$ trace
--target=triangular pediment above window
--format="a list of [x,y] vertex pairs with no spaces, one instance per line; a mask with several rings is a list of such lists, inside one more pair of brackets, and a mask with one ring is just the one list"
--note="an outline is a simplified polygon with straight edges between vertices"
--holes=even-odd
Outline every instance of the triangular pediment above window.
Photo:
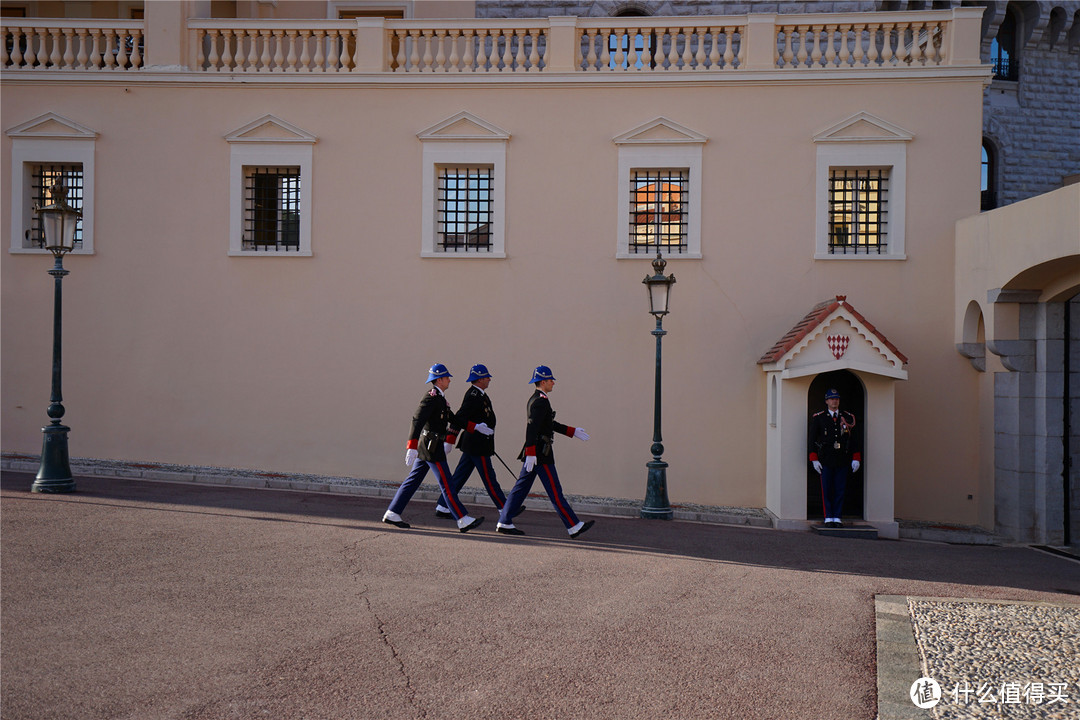
[[417,134],[418,138],[423,141],[436,140],[465,141],[476,141],[491,140],[504,141],[509,139],[510,135],[507,131],[468,112],[463,111]]
[[7,130],[7,135],[14,138],[95,139],[98,133],[82,125],[57,114],[51,112]]
[[614,144],[705,144],[709,139],[704,135],[672,121],[664,117],[658,117],[651,121],[613,138]]
[[769,350],[758,362],[767,371],[782,371],[786,377],[799,377],[842,369],[858,371],[900,379],[906,379],[906,357],[873,325],[847,302],[845,296],[838,296],[816,306]]
[[914,138],[911,133],[896,125],[865,112],[860,112],[814,136],[814,142],[905,142],[910,141]]
[[262,142],[285,143],[315,143],[318,139],[313,135],[287,122],[268,114],[226,135],[225,139],[229,142]]

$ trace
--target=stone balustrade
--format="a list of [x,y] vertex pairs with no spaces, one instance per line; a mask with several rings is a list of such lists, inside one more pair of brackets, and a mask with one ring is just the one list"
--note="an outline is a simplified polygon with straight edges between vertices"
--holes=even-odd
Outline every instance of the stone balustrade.
[[[528,19],[405,20],[374,18],[351,20],[272,20],[188,19],[174,69],[199,73],[497,74],[606,73],[646,75],[652,73],[724,73],[750,70],[831,71],[929,67],[978,63],[978,13],[959,9],[948,11],[838,14],[604,18],[559,17]],[[3,69],[35,72],[63,70],[143,71],[161,66],[161,62],[147,65],[143,21],[88,21],[4,18]],[[963,25],[963,40],[956,39]]]
[[144,30],[142,21],[90,21],[47,19],[25,19],[5,18],[2,28],[4,39],[0,64],[3,69],[120,71],[137,70],[143,67],[144,47]]

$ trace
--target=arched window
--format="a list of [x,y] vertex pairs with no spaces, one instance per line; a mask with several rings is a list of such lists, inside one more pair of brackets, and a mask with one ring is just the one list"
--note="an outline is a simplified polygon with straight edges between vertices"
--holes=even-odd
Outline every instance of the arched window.
[[991,45],[991,61],[994,72],[994,79],[1002,80],[1015,81],[1019,79],[1018,26],[1016,11],[1011,7],[1007,7],[1005,16]]
[[986,211],[997,207],[996,177],[997,151],[990,139],[984,138],[982,144],[981,183],[981,210]]

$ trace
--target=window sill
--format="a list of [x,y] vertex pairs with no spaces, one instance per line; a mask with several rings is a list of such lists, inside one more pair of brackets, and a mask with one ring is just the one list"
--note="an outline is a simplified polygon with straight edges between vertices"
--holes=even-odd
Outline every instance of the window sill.
[[231,257],[280,257],[295,258],[312,257],[313,253],[309,251],[239,251],[230,250],[227,254]]
[[425,252],[420,253],[422,258],[456,259],[463,260],[505,259],[507,257],[505,253],[501,252],[467,252],[459,253],[437,252]]
[[[650,261],[655,259],[655,253],[625,253],[621,252],[616,255],[616,260],[646,260]],[[663,254],[662,256],[665,261],[682,260],[701,260],[703,256],[699,253],[682,253],[678,254]]]
[[846,254],[838,253],[817,253],[814,257],[815,260],[858,261],[884,261],[893,260],[902,261],[907,259],[906,255],[884,254],[856,254],[850,253]]

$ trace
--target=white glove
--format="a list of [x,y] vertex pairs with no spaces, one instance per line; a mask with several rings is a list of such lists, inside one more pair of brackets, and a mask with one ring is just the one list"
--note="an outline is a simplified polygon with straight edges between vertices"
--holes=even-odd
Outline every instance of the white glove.
[[414,449],[408,449],[406,454],[405,461],[406,466],[411,468],[415,463],[415,462],[418,457],[418,450]]
[[583,441],[588,441],[590,438],[589,434],[581,428],[575,428],[574,437],[582,440]]
[[860,467],[860,461],[856,460],[852,460],[851,468],[852,472],[857,472]]
[[454,445],[450,443],[444,442],[444,451],[445,455],[449,456],[453,449]]
[[818,474],[822,474],[822,466],[820,462],[821,461],[814,460],[812,462],[814,469]]
[[536,456],[526,456],[524,463],[524,470],[527,472],[531,472],[535,468],[536,464]]
[[494,434],[494,430],[489,427],[486,423],[480,423],[474,426],[475,431],[487,436],[490,436]]

